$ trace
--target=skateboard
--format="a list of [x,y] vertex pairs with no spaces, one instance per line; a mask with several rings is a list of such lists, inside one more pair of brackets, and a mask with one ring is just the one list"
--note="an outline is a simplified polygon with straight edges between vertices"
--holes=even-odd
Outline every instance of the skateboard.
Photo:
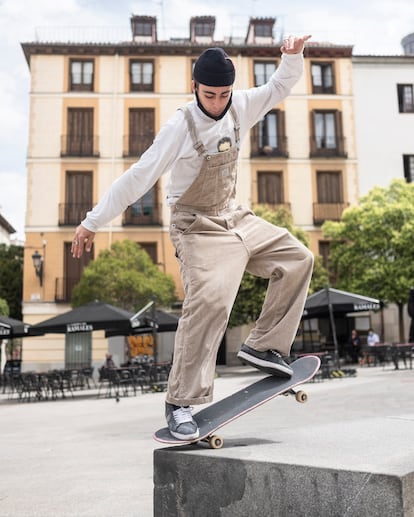
[[199,438],[191,440],[179,440],[171,435],[167,427],[160,429],[152,435],[155,440],[162,443],[177,445],[186,445],[201,442],[207,442],[211,448],[218,449],[223,446],[224,440],[220,435],[214,434],[220,428],[261,405],[280,395],[294,395],[298,402],[303,403],[308,399],[306,392],[302,391],[295,391],[295,387],[311,379],[316,374],[320,367],[320,359],[315,356],[307,356],[298,359],[290,364],[293,374],[291,378],[284,378],[270,375],[217,402],[212,404],[193,415],[199,427]]

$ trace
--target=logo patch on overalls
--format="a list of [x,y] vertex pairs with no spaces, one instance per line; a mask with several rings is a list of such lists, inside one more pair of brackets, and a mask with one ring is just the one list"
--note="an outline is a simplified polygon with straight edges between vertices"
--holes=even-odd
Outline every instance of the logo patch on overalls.
[[223,152],[227,151],[232,147],[232,143],[230,138],[228,137],[223,137],[218,141],[217,148],[219,152]]

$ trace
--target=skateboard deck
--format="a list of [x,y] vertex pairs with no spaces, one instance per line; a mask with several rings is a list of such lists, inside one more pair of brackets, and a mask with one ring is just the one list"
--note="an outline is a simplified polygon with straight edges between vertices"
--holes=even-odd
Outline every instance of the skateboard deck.
[[302,391],[295,392],[295,387],[309,380],[316,374],[320,367],[320,359],[315,356],[307,356],[296,360],[290,364],[293,374],[291,378],[284,378],[271,375],[266,377],[219,401],[215,402],[193,415],[194,419],[197,423],[199,428],[199,438],[191,440],[180,440],[172,436],[167,427],[160,429],[154,433],[153,438],[162,443],[177,445],[184,445],[203,441],[208,442],[211,448],[221,448],[224,440],[219,436],[214,434],[217,430],[246,413],[282,394],[290,394],[295,395],[298,402],[306,402],[308,396]]

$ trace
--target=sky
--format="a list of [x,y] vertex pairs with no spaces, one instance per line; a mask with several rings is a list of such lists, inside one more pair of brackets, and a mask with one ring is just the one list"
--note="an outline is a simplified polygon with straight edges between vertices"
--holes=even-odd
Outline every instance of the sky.
[[414,31],[414,0],[349,0],[345,2],[297,0],[279,3],[272,0],[154,0],[67,0],[60,2],[53,0],[0,0],[0,213],[16,230],[13,238],[24,240],[26,196],[26,156],[28,139],[30,75],[20,43],[39,40],[55,41],[65,35],[76,41],[112,41],[130,36],[129,21],[131,14],[137,14],[157,16],[158,39],[168,39],[172,37],[188,37],[190,16],[207,15],[216,17],[216,40],[228,36],[245,36],[250,16],[276,18],[275,35],[292,34],[312,34],[312,41],[352,45],[354,55],[402,55],[401,39]]

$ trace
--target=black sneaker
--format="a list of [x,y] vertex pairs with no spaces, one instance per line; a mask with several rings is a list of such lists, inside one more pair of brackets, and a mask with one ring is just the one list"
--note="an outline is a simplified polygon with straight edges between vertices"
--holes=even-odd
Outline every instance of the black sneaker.
[[199,430],[196,422],[194,421],[190,407],[180,407],[166,402],[165,409],[165,414],[170,434],[177,439],[186,440],[192,440],[198,438],[199,434]]
[[292,368],[284,361],[281,354],[275,350],[270,350],[263,352],[258,351],[244,344],[243,344],[237,355],[238,358],[250,365],[273,375],[290,378],[292,376],[293,372]]

